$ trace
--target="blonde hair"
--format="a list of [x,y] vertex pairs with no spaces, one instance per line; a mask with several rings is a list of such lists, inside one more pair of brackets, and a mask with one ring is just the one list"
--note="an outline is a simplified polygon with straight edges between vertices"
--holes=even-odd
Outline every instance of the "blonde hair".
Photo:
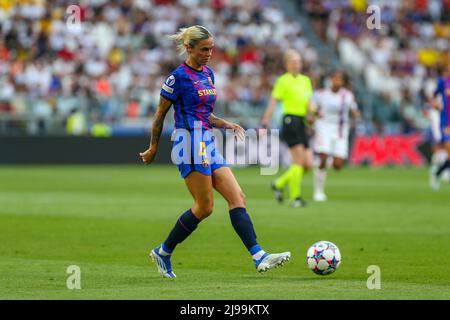
[[289,59],[293,56],[298,56],[301,60],[301,56],[300,54],[297,50],[293,49],[287,49],[284,54],[283,58],[284,60],[285,65]]
[[168,36],[168,38],[176,42],[178,51],[180,55],[184,54],[186,51],[186,46],[190,47],[194,47],[199,41],[207,39],[213,36],[205,27],[199,25],[195,25],[187,28],[180,28],[178,32],[172,35]]

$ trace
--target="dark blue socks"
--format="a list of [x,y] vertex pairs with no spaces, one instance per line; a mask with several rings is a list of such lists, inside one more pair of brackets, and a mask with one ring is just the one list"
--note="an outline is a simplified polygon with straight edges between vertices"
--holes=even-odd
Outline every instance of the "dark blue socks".
[[[256,240],[256,234],[250,218],[245,208],[236,208],[231,210],[230,211],[230,218],[234,229],[239,236],[246,247],[252,255],[254,255],[262,250]],[[171,254],[177,245],[186,239],[197,227],[201,220],[194,216],[190,208],[188,211],[181,215],[162,246],[163,251],[168,254]]]
[[197,227],[201,220],[194,216],[190,208],[189,210],[182,214],[171,231],[165,242],[163,244],[163,250],[168,253],[171,254],[174,249],[175,249],[176,245],[180,243],[186,239]]
[[229,211],[232,225],[236,232],[239,236],[246,247],[249,250],[256,245],[257,245],[256,236],[253,225],[249,216],[245,208],[235,208]]

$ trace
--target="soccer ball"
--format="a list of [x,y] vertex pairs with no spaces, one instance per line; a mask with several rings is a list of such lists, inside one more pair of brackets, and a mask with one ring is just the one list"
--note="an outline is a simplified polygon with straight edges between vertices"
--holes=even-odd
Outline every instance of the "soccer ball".
[[307,254],[307,262],[308,268],[318,275],[327,275],[333,273],[339,266],[341,262],[341,255],[338,247],[334,244],[328,241],[319,241],[314,244],[308,249]]

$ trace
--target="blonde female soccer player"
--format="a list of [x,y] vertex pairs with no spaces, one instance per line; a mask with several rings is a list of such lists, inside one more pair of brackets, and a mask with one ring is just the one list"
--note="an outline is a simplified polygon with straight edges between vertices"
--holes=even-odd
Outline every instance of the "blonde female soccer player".
[[[194,200],[193,206],[181,215],[165,241],[150,252],[150,256],[155,262],[160,273],[167,278],[174,278],[171,262],[171,256],[176,246],[183,241],[196,229],[198,224],[213,212],[213,189],[217,190],[227,201],[232,225],[251,255],[257,271],[263,272],[282,264],[290,258],[291,253],[270,254],[265,252],[257,242],[256,235],[251,219],[247,212],[244,195],[230,168],[226,164],[223,158],[215,148],[213,140],[208,138],[206,133],[213,127],[220,128],[233,129],[242,139],[244,135],[244,129],[240,126],[217,117],[213,113],[217,93],[214,84],[214,72],[206,66],[211,58],[214,45],[214,40],[211,34],[205,27],[196,25],[188,28],[184,28],[171,37],[178,45],[181,53],[187,53],[187,59],[170,74],[162,86],[160,101],[152,126],[151,142],[149,148],[140,154],[143,162],[150,165],[156,154],[165,116],[170,107],[174,105],[175,119],[175,129],[189,134],[191,148],[182,151],[188,154],[187,160],[177,164],[178,168],[183,179]],[[200,137],[196,137],[194,130],[199,127],[201,132]],[[180,140],[174,142],[173,148],[179,149]]]

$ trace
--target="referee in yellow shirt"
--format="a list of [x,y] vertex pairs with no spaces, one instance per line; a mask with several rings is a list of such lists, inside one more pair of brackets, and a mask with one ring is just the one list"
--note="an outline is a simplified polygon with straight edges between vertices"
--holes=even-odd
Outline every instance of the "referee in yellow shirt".
[[287,185],[289,189],[290,206],[297,207],[305,206],[307,204],[302,197],[301,181],[305,170],[311,169],[312,163],[312,154],[309,144],[309,136],[307,132],[306,118],[308,114],[311,99],[313,94],[313,90],[310,78],[305,75],[301,74],[302,62],[300,54],[296,50],[290,49],[285,52],[284,59],[285,65],[287,72],[278,78],[272,91],[271,97],[267,108],[262,120],[262,126],[266,129],[271,119],[273,112],[278,102],[282,102],[283,108],[283,123],[281,137],[288,145],[292,159],[292,164],[288,170],[272,184],[272,188],[278,201],[283,202],[283,190]]

